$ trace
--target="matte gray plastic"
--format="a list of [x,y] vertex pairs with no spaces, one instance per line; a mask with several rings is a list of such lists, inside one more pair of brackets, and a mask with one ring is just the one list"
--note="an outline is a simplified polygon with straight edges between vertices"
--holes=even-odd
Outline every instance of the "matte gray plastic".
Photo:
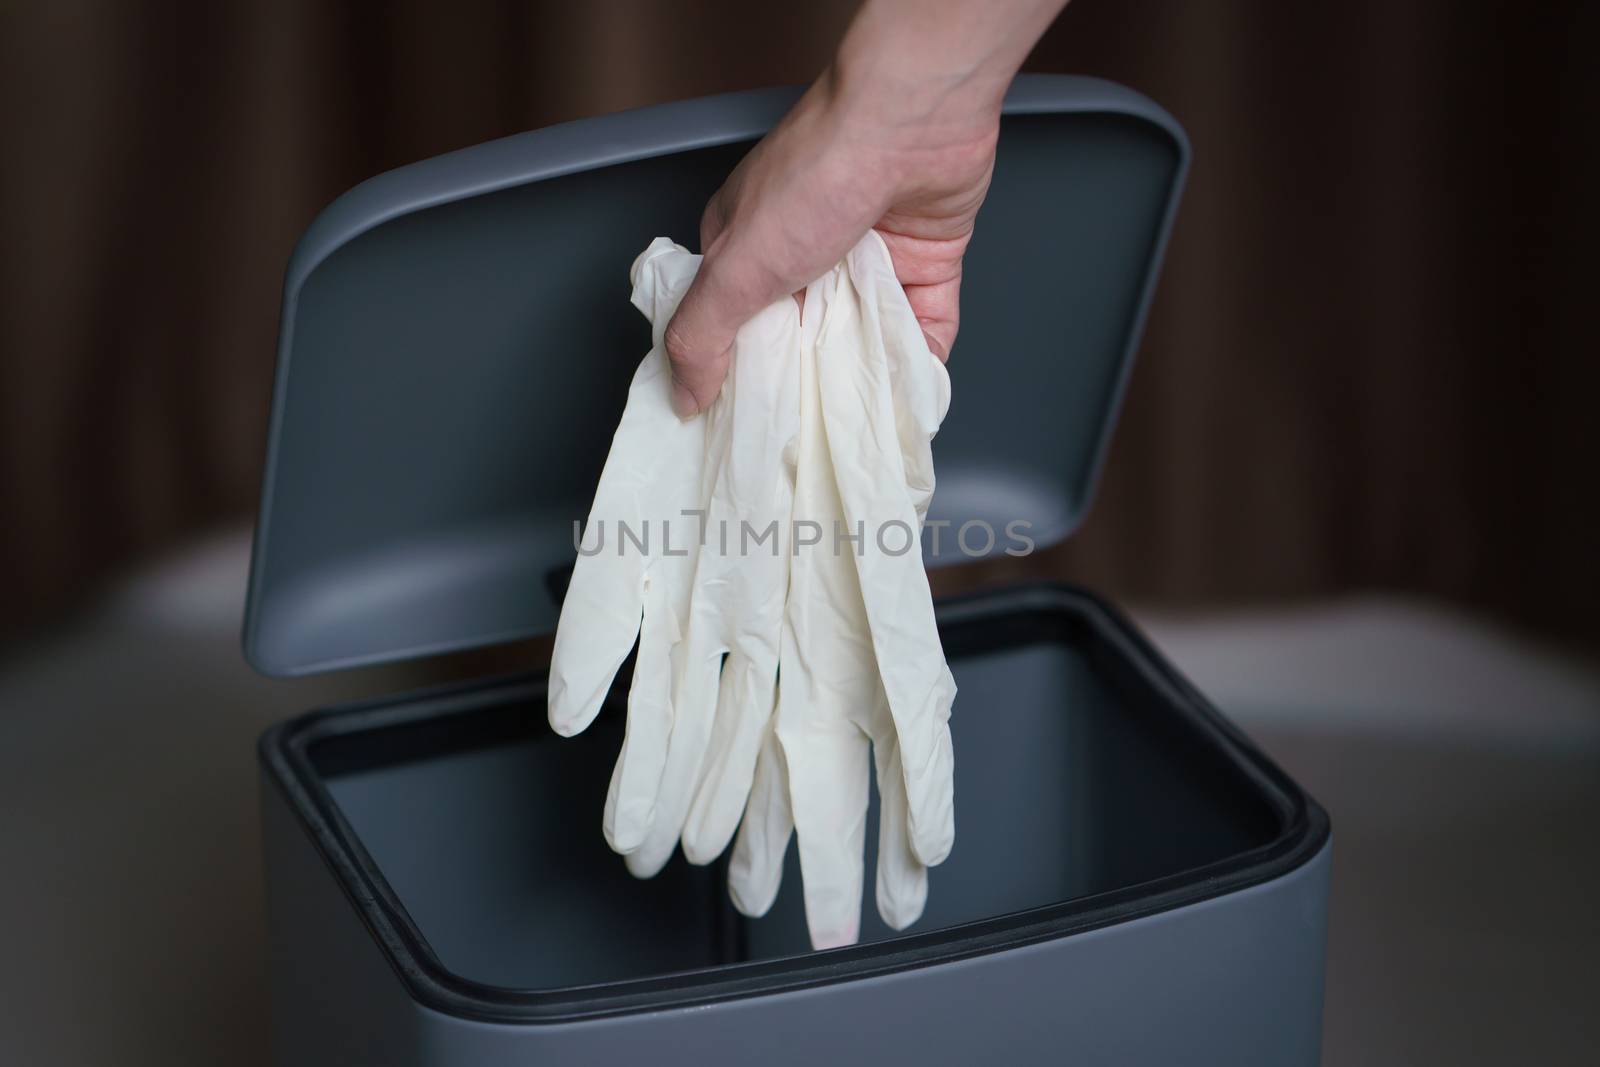
[[[266,674],[290,675],[466,648],[552,630],[574,549],[572,524],[585,516],[633,368],[648,346],[648,326],[627,303],[625,272],[633,256],[658,233],[694,245],[701,207],[749,145],[785,111],[794,92],[785,89],[706,99],[571,123],[468,149],[376,177],[335,202],[310,227],[287,268],[276,389],[244,634],[246,658]],[[1042,546],[1067,536],[1086,511],[1184,175],[1188,147],[1174,122],[1146,98],[1105,82],[1060,76],[1023,76],[1008,99],[993,187],[965,265],[962,330],[952,366],[955,400],[935,447],[940,482],[930,519],[952,523],[931,566],[1004,550],[1011,522]],[[979,519],[1000,535],[991,542],[977,526],[959,543],[959,527]]]
[[[621,708],[612,708],[601,728],[564,740],[538,725],[520,741],[331,776],[324,785],[442,963],[465,980],[512,988],[545,988],[642,977],[715,965],[721,880],[675,856],[664,875],[644,882],[631,878],[587,817],[563,818],[552,813],[599,811],[621,736]],[[964,712],[952,718],[961,845],[932,875],[928,910],[911,933],[942,928],[1135,885],[1247,851],[1272,837],[1271,813],[1241,804],[1231,783],[1207,779],[1155,735],[1076,645],[1042,642],[952,660]],[[808,951],[797,855],[791,847],[783,888],[769,917],[745,924],[743,960],[773,959]],[[863,941],[894,936],[875,914],[868,880]],[[867,871],[876,869],[876,800],[868,820]],[[540,708],[529,707],[528,719],[537,725]]]
[[284,1067],[500,1067],[511,1064],[647,1064],[658,1067],[751,1063],[798,1067],[915,1063],[935,1067],[991,1063],[1088,1067],[1237,1067],[1242,1064],[1311,1067],[1319,1063],[1330,845],[1284,877],[1232,894],[1063,939],[881,977],[642,1015],[537,1026],[481,1022],[435,1011],[412,1000],[274,788],[264,790],[264,832],[269,883],[274,1062]]
[[[948,930],[948,956],[922,965],[795,988],[748,989],[741,996],[575,1021],[487,1022],[421,1004],[398,976],[413,965],[363,928],[362,889],[339,880],[274,781],[264,790],[277,1062],[284,1064],[386,1063],[418,1065],[563,1062],[965,1064],[999,1056],[1004,1063],[1315,1065],[1319,1052],[1329,850],[1315,833],[1302,860],[1273,877],[1217,896],[1011,947],[982,951],[963,925],[1080,898],[1148,893],[1177,876],[1202,889],[1217,863],[1261,851],[1282,829],[1260,779],[1266,762],[1242,746],[1191,725],[1193,693],[1165,688],[1166,669],[1111,625],[1075,626],[1073,612],[1097,614],[1093,603],[1060,611],[1061,625],[1021,628],[1015,597],[969,608],[958,625],[996,637],[951,659],[964,701],[955,719],[961,829],[953,856],[933,874],[929,913],[909,934]],[[726,903],[722,871],[674,861],[655,881],[632,881],[583,812],[598,810],[621,723],[614,707],[591,738],[555,739],[531,707],[510,738],[466,747],[420,745],[394,758],[393,723],[431,722],[508,710],[449,697],[394,703],[392,718],[338,737],[326,758],[311,750],[314,774],[444,968],[468,982],[511,988],[586,987],[603,1003],[607,984],[807,955],[807,946],[796,870],[790,868],[776,909],[761,921],[738,918]],[[864,950],[894,953],[916,939],[902,935]],[[538,686],[514,691],[522,704],[538,704]],[[889,935],[875,920],[868,941]]]
[[[793,854],[777,905],[754,922],[731,911],[721,870],[674,861],[656,880],[635,882],[605,846],[595,821],[623,723],[617,702],[583,738],[558,741],[544,725],[542,679],[486,683],[315,714],[269,732],[262,745],[275,1056],[284,1065],[865,1063],[1313,1064],[1318,1060],[1329,861],[1326,817],[1107,609],[1085,593],[1051,587],[1012,590],[940,606],[941,629],[962,691],[954,719],[961,832],[919,925],[892,935],[865,904],[864,944],[830,953],[809,953]],[[246,620],[246,655],[268,673],[297,673],[483,644],[549,629],[572,553],[570,521],[583,515],[646,327],[625,303],[621,272],[636,250],[661,231],[691,240],[700,206],[741,153],[793,100],[785,91],[734,95],[582,122],[485,145],[375,178],[331,206],[309,230],[289,267],[272,428]],[[1009,99],[994,190],[968,260],[953,412],[939,439],[935,520],[1023,521],[1041,545],[1067,536],[1087,506],[1187,162],[1182,133],[1149,101],[1104,82],[1021,78]]]

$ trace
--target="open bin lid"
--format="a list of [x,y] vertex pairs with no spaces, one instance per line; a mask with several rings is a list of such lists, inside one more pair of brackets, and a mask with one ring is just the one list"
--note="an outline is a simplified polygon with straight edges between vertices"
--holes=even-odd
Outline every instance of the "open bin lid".
[[[693,245],[704,205],[752,142],[776,122],[798,95],[786,88],[732,94],[593,118],[505,138],[403,167],[360,184],[322,212],[300,240],[287,268],[272,416],[244,628],[245,657],[267,675],[298,675],[492,644],[552,631],[575,552],[572,522],[585,518],[634,369],[650,345],[648,323],[628,304],[628,264],[658,234]],[[1175,121],[1147,98],[1108,82],[1074,76],[1023,75],[1008,94],[993,184],[964,264],[961,329],[951,365],[953,402],[934,447],[938,484],[929,519],[948,523],[932,567],[1015,546],[1003,533],[1013,521],[1040,547],[1063,540],[1080,522],[1091,498],[1187,167],[1188,145]],[[974,519],[998,533],[992,544],[979,526],[960,544],[955,533]]]

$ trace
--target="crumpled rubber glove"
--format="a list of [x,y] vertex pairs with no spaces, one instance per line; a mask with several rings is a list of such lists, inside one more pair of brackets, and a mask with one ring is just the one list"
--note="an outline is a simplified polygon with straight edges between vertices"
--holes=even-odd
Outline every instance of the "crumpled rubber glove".
[[[738,330],[727,381],[715,401],[699,418],[707,420],[706,475],[707,543],[701,549],[692,584],[690,610],[675,674],[673,704],[677,716],[670,737],[655,819],[640,847],[626,857],[629,870],[638,877],[651,877],[663,867],[681,841],[686,857],[695,864],[709,863],[723,852],[736,827],[748,794],[763,727],[775,711],[781,637],[790,576],[790,521],[795,481],[795,450],[800,418],[800,310],[787,298],[767,308]],[[685,826],[697,794],[702,802],[693,834]]]
[[[743,914],[764,915],[776,896],[790,832],[798,835],[807,920],[814,948],[854,944],[859,934],[870,752],[881,792],[876,900],[881,917],[894,929],[903,929],[922,915],[927,893],[927,868],[944,860],[953,844],[953,756],[947,720],[956,690],[940,646],[918,535],[934,488],[931,441],[949,405],[949,381],[943,365],[929,352],[879,235],[870,232],[841,265],[807,289],[801,350],[802,409],[794,517],[819,523],[824,542],[794,555],[783,639],[777,714],[764,730],[747,805],[730,865],[730,896]],[[859,540],[834,542],[836,528]]]
[[[877,764],[881,801],[878,906],[886,921],[900,929],[920,916],[927,893],[926,866],[944,859],[954,835],[948,719],[954,688],[940,650],[917,535],[934,485],[930,443],[949,401],[948,377],[926,346],[879,237],[871,233],[842,265],[808,289],[804,338],[791,300],[773,305],[739,332],[727,386],[703,417],[684,424],[671,417],[661,335],[699,260],[660,238],[633,265],[634,301],[655,324],[655,347],[639,366],[589,520],[657,526],[646,549],[579,557],[564,605],[551,669],[551,723],[566,735],[588,726],[636,637],[639,645],[625,737],[605,807],[606,838],[641,878],[660,870],[680,837],[692,862],[712,860],[740,826],[729,882],[735,904],[748,914],[764,914],[775,895],[790,832],[798,824],[808,920],[818,948],[853,942],[858,935],[869,751]],[[686,508],[703,509],[705,541],[662,540],[660,521],[677,519]],[[773,553],[722,544],[723,529],[765,531],[777,519]],[[830,542],[791,555],[790,510]],[[860,555],[833,551],[834,522],[865,532]],[[897,551],[887,550],[875,532],[895,521]],[[797,477],[806,484],[806,500],[791,507]]]
[[[793,480],[791,429],[797,421],[796,370],[762,357],[798,345],[798,316],[793,306],[773,305],[741,330],[734,351],[756,349],[756,358],[738,360],[720,397],[701,418],[681,422],[670,409],[670,370],[661,335],[699,267],[700,258],[659,237],[633,262],[633,302],[653,323],[653,346],[637,370],[596,492],[582,544],[602,546],[598,553],[580,552],[562,605],[550,670],[549,719],[556,732],[571,737],[592,723],[635,640],[638,646],[628,704],[625,737],[610,783],[602,821],[606,839],[640,877],[656,873],[677,840],[719,700],[773,704],[783,591],[787,580],[786,538],[774,546],[767,563],[722,551],[720,534],[730,521],[732,537],[740,537],[742,517],[759,531],[776,522],[779,539],[786,534]],[[743,446],[757,440],[767,447],[731,449],[736,436]],[[728,670],[714,671],[727,652]]]

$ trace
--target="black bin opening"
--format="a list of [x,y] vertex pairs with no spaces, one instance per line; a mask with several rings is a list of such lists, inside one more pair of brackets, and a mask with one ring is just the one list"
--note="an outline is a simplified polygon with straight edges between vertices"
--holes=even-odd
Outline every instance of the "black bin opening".
[[[791,845],[783,889],[766,918],[745,920],[727,902],[723,864],[694,868],[678,854],[655,880],[634,880],[601,838],[600,812],[624,722],[620,699],[580,738],[560,739],[545,726],[542,687],[521,686],[499,699],[480,695],[389,706],[367,724],[328,732],[308,746],[309,765],[386,888],[447,971],[473,984],[520,990],[545,990],[670,975],[727,964],[792,957],[808,950],[796,849]],[[956,753],[957,845],[946,863],[933,870],[927,910],[919,922],[899,936],[880,923],[873,898],[876,809],[869,816],[862,942],[932,931],[1141,886],[1266,846],[1283,830],[1283,815],[1202,721],[1181,709],[1153,666],[1130,652],[1090,599],[1061,601],[1051,607],[967,611],[942,630],[960,692],[952,720]]]

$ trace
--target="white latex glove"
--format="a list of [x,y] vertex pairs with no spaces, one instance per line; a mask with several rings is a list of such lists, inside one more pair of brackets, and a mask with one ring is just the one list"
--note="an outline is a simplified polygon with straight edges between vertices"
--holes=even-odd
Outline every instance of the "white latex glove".
[[[623,745],[611,780],[603,818],[606,839],[639,876],[653,875],[665,862],[680,832],[719,701],[772,707],[787,565],[787,526],[793,482],[792,458],[783,455],[796,426],[795,368],[764,357],[798,345],[798,316],[793,306],[774,305],[741,330],[734,352],[754,348],[757,358],[737,360],[722,393],[702,418],[681,422],[670,408],[670,373],[661,336],[701,259],[660,237],[632,265],[633,302],[653,323],[653,347],[637,370],[592,506],[584,544],[591,548],[604,528],[602,552],[578,557],[563,606],[550,667],[549,716],[554,730],[570,737],[592,722],[636,637],[638,646]],[[744,552],[742,521],[758,533],[776,528],[755,554]],[[619,522],[648,535],[643,546],[622,537]]]
[[[849,527],[869,531],[861,552],[853,553],[882,681],[903,759],[911,847],[924,865],[935,866],[947,857],[954,840],[953,751],[948,722],[956,691],[943,651],[920,545],[920,532],[935,486],[931,443],[949,407],[950,385],[945,365],[930,351],[880,236],[871,230],[846,259],[848,279],[841,277],[821,325],[817,345],[818,372],[830,457]],[[896,542],[894,531],[880,539],[869,533],[895,524],[909,540]]]
[[[801,357],[802,405],[795,516],[819,523],[824,542],[798,551],[792,566],[777,715],[765,732],[748,804],[730,867],[730,894],[741,912],[759,917],[776,896],[789,835],[798,832],[808,927],[817,949],[851,944],[859,935],[869,750],[875,760],[880,792],[879,854],[876,895],[879,912],[891,928],[902,929],[920,917],[927,895],[927,867],[943,861],[953,841],[953,761],[947,721],[955,690],[940,647],[917,535],[934,487],[930,442],[949,404],[948,376],[927,348],[880,239],[870,233],[841,266],[807,289]],[[835,530],[864,535],[854,544],[834,544]]]
[[[599,552],[577,558],[558,622],[549,680],[549,722],[564,737],[581,732],[593,721],[636,639],[639,645],[628,703],[626,733],[604,808],[604,833],[612,848],[624,853],[637,849],[652,822],[673,714],[670,704],[673,648],[680,642],[686,619],[694,563],[693,546],[680,533],[678,545],[665,543],[660,527],[664,519],[703,505],[700,482],[707,427],[705,420],[679,421],[669,408],[670,372],[661,334],[698,267],[698,258],[659,238],[631,265],[632,301],[653,323],[653,346],[638,367],[594,497],[582,544]],[[623,537],[624,524],[635,536],[654,530],[642,549]]]
[[[791,567],[790,524],[795,478],[795,441],[799,426],[799,310],[788,298],[761,312],[737,333],[729,374],[720,395],[700,418],[707,422],[707,543],[701,550],[693,580],[690,611],[675,681],[673,704],[677,717],[671,732],[655,820],[639,849],[626,857],[629,870],[640,878],[657,874],[681,839],[687,859],[701,865],[719,856],[735,831],[747,798],[762,730],[775,708],[780,642]],[[698,805],[691,820],[691,799]]]

